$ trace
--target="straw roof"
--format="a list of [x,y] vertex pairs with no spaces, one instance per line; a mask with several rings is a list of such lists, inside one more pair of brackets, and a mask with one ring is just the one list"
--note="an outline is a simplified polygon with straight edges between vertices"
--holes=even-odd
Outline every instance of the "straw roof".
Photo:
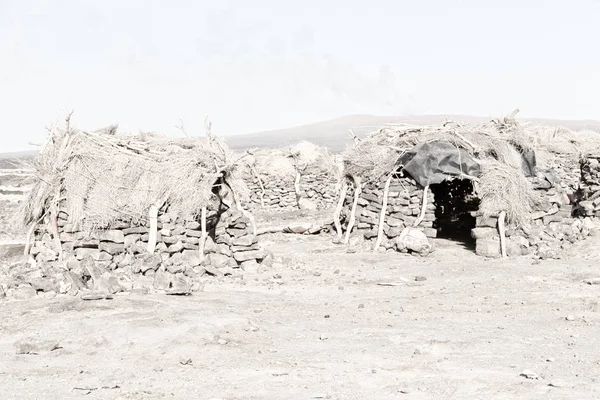
[[117,221],[146,222],[150,206],[162,207],[168,214],[188,220],[195,219],[204,207],[219,204],[213,188],[222,177],[241,200],[247,196],[248,190],[238,173],[238,161],[219,138],[190,138],[174,140],[154,134],[116,135],[114,129],[91,132],[70,129],[54,132],[37,159],[33,163],[36,173],[29,199],[24,202],[22,212],[25,223],[39,222],[53,206],[57,206],[63,195],[70,223],[81,224],[80,229],[108,228]]
[[257,149],[251,151],[252,156],[246,157],[244,161],[249,167],[253,167],[258,174],[293,180],[297,171],[303,174],[328,174],[336,177],[339,173],[340,167],[336,162],[335,157],[331,154],[327,148],[317,145],[307,141],[301,141],[289,147],[274,149]]
[[[348,147],[343,154],[345,175],[361,177],[364,182],[377,182],[402,169],[400,158],[409,150],[421,143],[441,142],[450,143],[457,148],[468,152],[481,166],[480,176],[468,177],[477,181],[476,190],[482,201],[480,208],[486,216],[496,215],[506,210],[508,221],[518,224],[526,223],[532,208],[539,200],[522,168],[524,154],[535,154],[536,165],[542,169],[553,167],[558,157],[578,158],[582,144],[571,131],[542,129],[519,124],[514,118],[517,110],[507,117],[493,120],[486,124],[474,126],[469,126],[450,120],[440,125],[432,126],[397,125],[385,127]],[[448,179],[465,178],[465,176],[449,176]]]

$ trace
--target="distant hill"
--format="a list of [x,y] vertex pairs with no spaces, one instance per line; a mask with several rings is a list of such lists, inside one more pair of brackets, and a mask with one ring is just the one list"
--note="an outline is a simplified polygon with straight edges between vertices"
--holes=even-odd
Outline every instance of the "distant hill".
[[[250,148],[281,147],[305,140],[327,147],[332,151],[337,152],[342,151],[351,141],[349,134],[350,128],[359,138],[387,124],[402,123],[409,123],[419,125],[440,123],[448,119],[452,119],[468,123],[478,124],[488,122],[491,117],[481,117],[461,115],[428,115],[399,117],[394,116],[353,115],[326,121],[320,122],[284,129],[237,135],[226,136],[225,139],[231,148],[238,150],[242,150]],[[569,129],[576,130],[588,129],[600,132],[600,121],[588,120],[565,120],[539,119],[519,119],[519,121],[548,126],[563,126]]]
[[9,169],[22,168],[21,162],[25,160],[30,159],[36,156],[38,152],[36,151],[18,151],[20,152],[0,153],[0,169]]

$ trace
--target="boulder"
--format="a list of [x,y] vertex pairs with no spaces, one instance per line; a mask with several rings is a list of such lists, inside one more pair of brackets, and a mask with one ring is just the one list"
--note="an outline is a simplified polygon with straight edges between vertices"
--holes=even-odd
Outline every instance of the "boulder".
[[403,231],[396,241],[396,246],[399,251],[406,250],[417,253],[422,254],[427,254],[432,251],[432,247],[423,231],[417,228],[407,227]]
[[162,271],[157,271],[154,276],[153,285],[154,289],[166,291],[170,289],[171,286],[172,276],[170,273]]
[[234,257],[236,261],[241,262],[242,262],[253,259],[262,259],[266,256],[264,250],[250,250],[252,251],[247,251],[234,253],[233,257]]
[[249,234],[244,236],[235,238],[232,241],[232,245],[235,246],[242,246],[249,247],[258,242],[258,237],[252,234]]
[[488,238],[486,239],[481,239],[476,241],[476,254],[483,257],[490,258],[496,258],[500,257],[501,253],[500,248],[500,243],[499,239],[494,239]]

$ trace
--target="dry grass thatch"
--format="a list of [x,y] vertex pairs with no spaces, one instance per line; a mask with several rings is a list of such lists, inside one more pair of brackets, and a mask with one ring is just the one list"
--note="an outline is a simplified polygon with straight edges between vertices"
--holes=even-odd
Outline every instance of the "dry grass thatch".
[[22,210],[24,220],[27,224],[41,220],[53,206],[64,200],[70,223],[83,224],[80,229],[108,228],[117,221],[136,222],[146,222],[150,206],[162,207],[165,212],[183,219],[196,219],[204,206],[216,205],[218,200],[213,190],[217,182],[226,182],[240,199],[247,197],[248,191],[238,171],[238,160],[218,138],[190,138],[175,140],[153,134],[127,135],[116,135],[112,129],[90,132],[70,129],[54,132],[39,156],[33,163],[36,173],[33,189]]
[[304,174],[326,174],[335,177],[339,175],[340,167],[336,162],[335,157],[325,148],[306,141],[302,141],[287,148],[277,149],[263,149],[251,151],[252,156],[245,158],[245,162],[249,167],[253,167],[260,175],[280,178],[285,179],[294,180],[297,172]]
[[[407,151],[420,143],[440,141],[451,143],[458,148],[463,149],[473,156],[482,166],[480,176],[474,177],[480,182],[477,186],[478,193],[482,200],[481,208],[485,215],[497,215],[502,211],[506,211],[508,222],[519,224],[527,222],[532,207],[538,200],[536,195],[522,169],[523,153],[534,153],[538,168],[545,169],[570,160],[575,166],[584,146],[583,143],[590,138],[589,134],[578,135],[570,131],[526,126],[520,124],[513,118],[517,111],[502,119],[493,120],[486,124],[477,126],[467,126],[458,122],[448,121],[442,125],[430,126],[398,125],[383,128],[362,140],[357,141],[343,153],[345,175],[361,177],[363,182],[375,182],[385,180],[390,174],[401,170],[400,158]],[[600,144],[600,135],[596,134],[595,142]]]

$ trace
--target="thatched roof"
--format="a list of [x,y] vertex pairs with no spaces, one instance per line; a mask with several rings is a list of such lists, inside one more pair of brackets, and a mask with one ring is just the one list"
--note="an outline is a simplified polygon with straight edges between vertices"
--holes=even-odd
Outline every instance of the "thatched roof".
[[552,167],[554,160],[567,152],[578,153],[579,146],[572,133],[545,130],[541,131],[535,127],[522,126],[514,118],[516,112],[506,118],[494,120],[484,125],[470,126],[451,121],[435,126],[400,125],[385,127],[356,142],[343,153],[345,175],[362,177],[362,181],[373,182],[383,180],[392,173],[402,170],[401,156],[419,144],[439,142],[449,143],[459,151],[467,152],[480,165],[479,174],[473,177],[454,175],[449,175],[447,179],[466,178],[477,180],[476,190],[482,201],[481,209],[485,215],[497,215],[502,211],[506,211],[509,222],[522,223],[527,222],[532,206],[538,202],[538,197],[527,178],[523,165],[525,156],[535,155],[535,161],[541,169]]
[[303,141],[286,148],[268,149],[257,149],[251,151],[251,156],[245,158],[244,161],[247,165],[254,168],[258,174],[293,180],[295,178],[296,172],[318,174],[327,174],[337,178],[341,167],[336,163],[336,159],[327,148],[305,141]]
[[219,138],[188,138],[175,140],[152,134],[126,135],[116,135],[114,129],[91,132],[72,129],[54,132],[33,165],[36,171],[33,189],[23,208],[23,216],[26,223],[37,222],[64,197],[70,223],[83,223],[82,229],[107,228],[117,221],[146,221],[151,206],[163,207],[169,214],[188,220],[197,218],[203,206],[217,205],[218,200],[212,189],[222,177],[241,200],[247,196],[247,188],[238,175],[238,161]]

